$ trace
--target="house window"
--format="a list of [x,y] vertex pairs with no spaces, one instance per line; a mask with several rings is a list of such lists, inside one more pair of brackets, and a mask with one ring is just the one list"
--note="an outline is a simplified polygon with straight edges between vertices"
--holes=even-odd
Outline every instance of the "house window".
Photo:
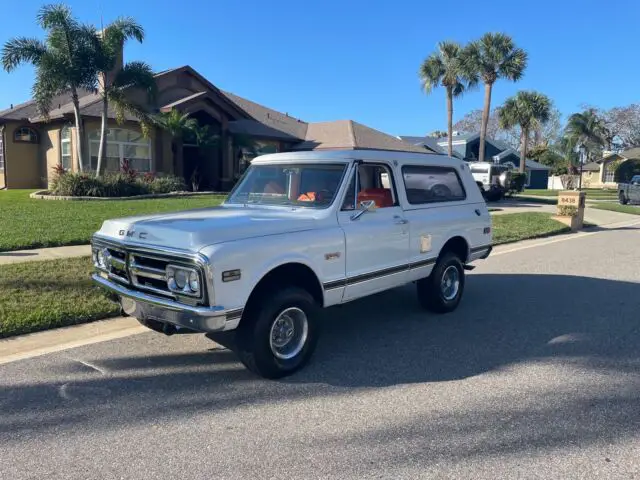
[[3,134],[4,133],[0,132],[0,172],[4,171],[5,167],[4,156]]
[[61,129],[60,152],[61,152],[60,159],[61,164],[65,170],[71,170],[72,166],[71,145],[71,130],[67,125]]
[[604,171],[604,177],[603,182],[606,183],[612,183],[614,182],[615,170],[615,166],[612,162],[608,162],[610,163],[605,164]]
[[34,143],[34,144],[38,143],[38,136],[37,132],[33,129],[29,127],[20,127],[14,131],[14,142],[29,143]]
[[[105,154],[103,167],[105,171],[119,171],[125,161],[128,161],[129,167],[140,172],[150,172],[152,167],[151,144],[150,139],[145,139],[141,133],[136,131],[124,129],[107,129],[106,136]],[[97,130],[90,133],[89,138],[90,150],[89,165],[85,163],[84,170],[95,171],[97,168],[97,163],[100,141],[100,131]]]
[[446,167],[418,166],[404,166],[402,170],[408,202],[413,205],[441,202],[447,202],[464,200],[466,197],[466,193],[459,177],[455,169]]

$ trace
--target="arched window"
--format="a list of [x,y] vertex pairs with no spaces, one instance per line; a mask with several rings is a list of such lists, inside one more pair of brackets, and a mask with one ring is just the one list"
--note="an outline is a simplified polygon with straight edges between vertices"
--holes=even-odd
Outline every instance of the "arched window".
[[[119,171],[124,161],[128,161],[129,167],[141,172],[146,172],[151,171],[151,144],[149,139],[145,139],[142,133],[132,130],[115,128],[111,128],[106,130],[106,144],[104,162],[104,171]],[[95,171],[97,167],[97,162],[100,140],[100,131],[96,130],[89,133],[90,155],[90,165],[85,165],[85,170],[90,170]]]
[[31,143],[38,144],[39,138],[37,131],[30,127],[23,127],[17,128],[14,132],[14,142],[27,143]]
[[71,130],[69,126],[65,126],[61,129],[60,138],[60,162],[65,170],[69,170],[72,168],[71,139]]

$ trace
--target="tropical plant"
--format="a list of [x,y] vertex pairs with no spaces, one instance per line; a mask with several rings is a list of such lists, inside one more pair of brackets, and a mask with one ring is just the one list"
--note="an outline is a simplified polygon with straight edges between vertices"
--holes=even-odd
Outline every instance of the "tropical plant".
[[520,173],[524,173],[530,134],[532,130],[547,122],[551,113],[551,101],[547,96],[534,91],[520,91],[514,96],[506,100],[499,112],[499,117],[501,128],[512,128],[516,126],[520,126],[520,162],[519,169]]
[[565,130],[565,136],[569,142],[576,146],[583,145],[586,150],[588,159],[595,160],[595,156],[600,153],[603,147],[607,145],[610,137],[610,133],[605,124],[604,119],[597,114],[594,109],[589,109],[583,112],[572,114],[569,118]]
[[199,125],[196,120],[189,117],[189,113],[184,114],[175,109],[172,109],[168,112],[161,112],[153,117],[153,122],[159,127],[168,132],[171,136],[171,147],[173,155],[173,169],[174,173],[178,171],[178,166],[182,165],[184,137],[195,128]]
[[102,104],[100,140],[96,172],[96,177],[101,175],[105,151],[109,103],[115,111],[117,123],[123,123],[127,112],[133,114],[140,122],[144,137],[148,137],[150,129],[149,115],[143,106],[131,100],[127,92],[131,90],[140,89],[146,91],[149,102],[154,98],[156,87],[154,75],[150,66],[143,62],[133,61],[122,66],[118,64],[124,43],[130,39],[134,39],[141,43],[144,38],[144,30],[132,17],[121,17],[110,24],[98,35],[96,46],[96,63],[100,76]]
[[448,133],[444,131],[440,130],[434,130],[427,135],[428,137],[437,138],[447,137],[448,135]]
[[94,49],[95,27],[81,24],[72,16],[70,8],[62,4],[50,4],[42,7],[37,14],[37,23],[46,33],[46,39],[42,41],[34,38],[20,37],[13,38],[6,42],[1,52],[3,68],[9,73],[22,64],[32,64],[35,68],[35,81],[32,89],[40,114],[48,118],[53,98],[58,95],[68,93],[73,104],[76,132],[80,140],[77,144],[78,171],[83,169],[84,137],[83,125],[80,119],[79,90],[84,89],[95,89],[97,78],[94,62]]
[[453,99],[462,95],[465,90],[474,86],[477,82],[477,76],[466,76],[461,59],[462,48],[457,42],[440,42],[436,51],[430,54],[422,63],[419,70],[419,75],[423,89],[429,95],[433,89],[442,86],[446,89],[447,110],[448,153],[451,157],[453,153],[452,141],[453,123]]
[[492,88],[496,81],[503,78],[512,81],[517,81],[523,76],[527,63],[527,54],[523,49],[516,47],[511,37],[501,33],[487,33],[478,40],[473,42],[466,47],[461,55],[463,67],[466,76],[472,78],[479,77],[484,84],[485,93],[481,127],[480,132],[479,161],[484,161],[485,153],[485,143],[491,105]]

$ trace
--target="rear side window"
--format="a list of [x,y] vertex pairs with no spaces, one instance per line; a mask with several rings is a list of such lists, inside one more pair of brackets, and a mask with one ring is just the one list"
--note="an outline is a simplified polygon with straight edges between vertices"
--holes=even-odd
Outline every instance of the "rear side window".
[[466,199],[466,193],[459,176],[455,169],[446,167],[422,166],[403,166],[402,171],[408,202],[413,205],[443,202],[461,201]]

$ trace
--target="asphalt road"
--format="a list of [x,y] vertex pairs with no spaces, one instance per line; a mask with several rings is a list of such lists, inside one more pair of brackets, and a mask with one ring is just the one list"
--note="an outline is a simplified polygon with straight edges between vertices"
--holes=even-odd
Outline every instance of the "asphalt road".
[[569,479],[640,479],[640,229],[627,227],[526,249],[496,254],[469,274],[465,297],[457,313],[438,317],[420,311],[411,288],[401,289],[326,312],[326,330],[312,363],[299,374],[279,382],[261,381],[246,371],[230,353],[200,336],[165,336],[150,332],[0,366],[0,479],[348,479],[352,478]]

